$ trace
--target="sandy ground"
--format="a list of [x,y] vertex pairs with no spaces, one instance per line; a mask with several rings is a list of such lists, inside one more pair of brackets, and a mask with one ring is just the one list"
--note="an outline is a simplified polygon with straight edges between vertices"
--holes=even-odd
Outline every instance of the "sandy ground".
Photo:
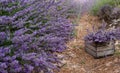
[[60,56],[64,57],[64,59],[62,61],[63,65],[64,64],[61,68],[60,72],[57,73],[120,73],[120,53],[119,48],[115,49],[117,50],[114,56],[110,56],[105,58],[97,59],[95,59],[84,51],[84,43],[83,38],[86,34],[86,32],[87,34],[86,29],[91,29],[92,27],[92,25],[96,25],[96,27],[100,25],[100,23],[97,18],[98,17],[91,16],[87,14],[86,14],[81,17],[83,18],[81,18],[78,26],[76,26],[76,35],[74,39],[72,40],[67,44],[68,48],[65,52],[63,52]]

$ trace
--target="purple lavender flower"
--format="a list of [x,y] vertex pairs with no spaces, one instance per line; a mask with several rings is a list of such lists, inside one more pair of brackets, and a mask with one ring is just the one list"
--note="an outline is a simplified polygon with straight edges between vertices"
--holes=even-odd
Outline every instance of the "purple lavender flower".
[[36,73],[41,72],[48,73],[52,73],[54,69],[58,69],[58,65],[54,63],[59,63],[59,59],[56,55],[55,52],[61,52],[66,49],[65,43],[72,38],[73,25],[72,24],[67,18],[68,16],[67,11],[69,8],[64,4],[64,0],[18,0],[0,0],[0,73],[32,73],[33,69]]
[[93,43],[97,43],[95,42],[99,43],[103,43],[112,41],[119,40],[120,38],[119,39],[120,35],[120,32],[119,34],[120,30],[118,27],[117,29],[105,30],[104,24],[103,26],[102,24],[102,28],[96,31],[91,32],[86,35],[85,38],[84,38],[86,42]]

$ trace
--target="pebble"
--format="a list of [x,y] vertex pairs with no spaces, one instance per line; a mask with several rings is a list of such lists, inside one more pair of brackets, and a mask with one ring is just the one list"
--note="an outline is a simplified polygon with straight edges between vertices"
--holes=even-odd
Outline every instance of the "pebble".
[[85,72],[87,71],[83,68],[81,68],[81,71]]
[[108,62],[107,64],[106,62],[106,66],[111,66],[112,62]]
[[109,69],[107,68],[104,69],[105,71]]
[[102,69],[99,69],[100,72]]
[[113,62],[118,62],[119,59],[117,58],[113,60],[115,61]]
[[114,73],[120,73],[120,70],[115,70]]

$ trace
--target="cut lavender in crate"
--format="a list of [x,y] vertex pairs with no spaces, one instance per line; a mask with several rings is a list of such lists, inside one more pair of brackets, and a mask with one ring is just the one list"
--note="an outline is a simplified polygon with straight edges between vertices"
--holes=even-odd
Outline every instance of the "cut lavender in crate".
[[91,55],[95,58],[105,57],[106,56],[113,55],[115,51],[115,40],[119,40],[120,35],[119,30],[120,32],[120,29],[116,28],[118,29],[115,29],[105,30],[105,25],[102,25],[101,29],[100,29],[96,31],[95,31],[93,27],[93,32],[90,32],[85,36],[84,41],[85,39],[85,51]]

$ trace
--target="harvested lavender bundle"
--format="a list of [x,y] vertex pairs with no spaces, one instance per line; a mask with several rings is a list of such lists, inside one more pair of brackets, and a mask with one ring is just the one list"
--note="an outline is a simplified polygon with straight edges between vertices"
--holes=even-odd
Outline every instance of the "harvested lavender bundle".
[[[90,32],[85,36],[84,40],[89,43],[92,43],[101,45],[111,41],[119,40],[120,38],[120,29],[119,28],[115,29],[106,30],[105,28],[105,24],[104,23],[100,29],[96,31]],[[94,28],[93,29],[94,31]]]

